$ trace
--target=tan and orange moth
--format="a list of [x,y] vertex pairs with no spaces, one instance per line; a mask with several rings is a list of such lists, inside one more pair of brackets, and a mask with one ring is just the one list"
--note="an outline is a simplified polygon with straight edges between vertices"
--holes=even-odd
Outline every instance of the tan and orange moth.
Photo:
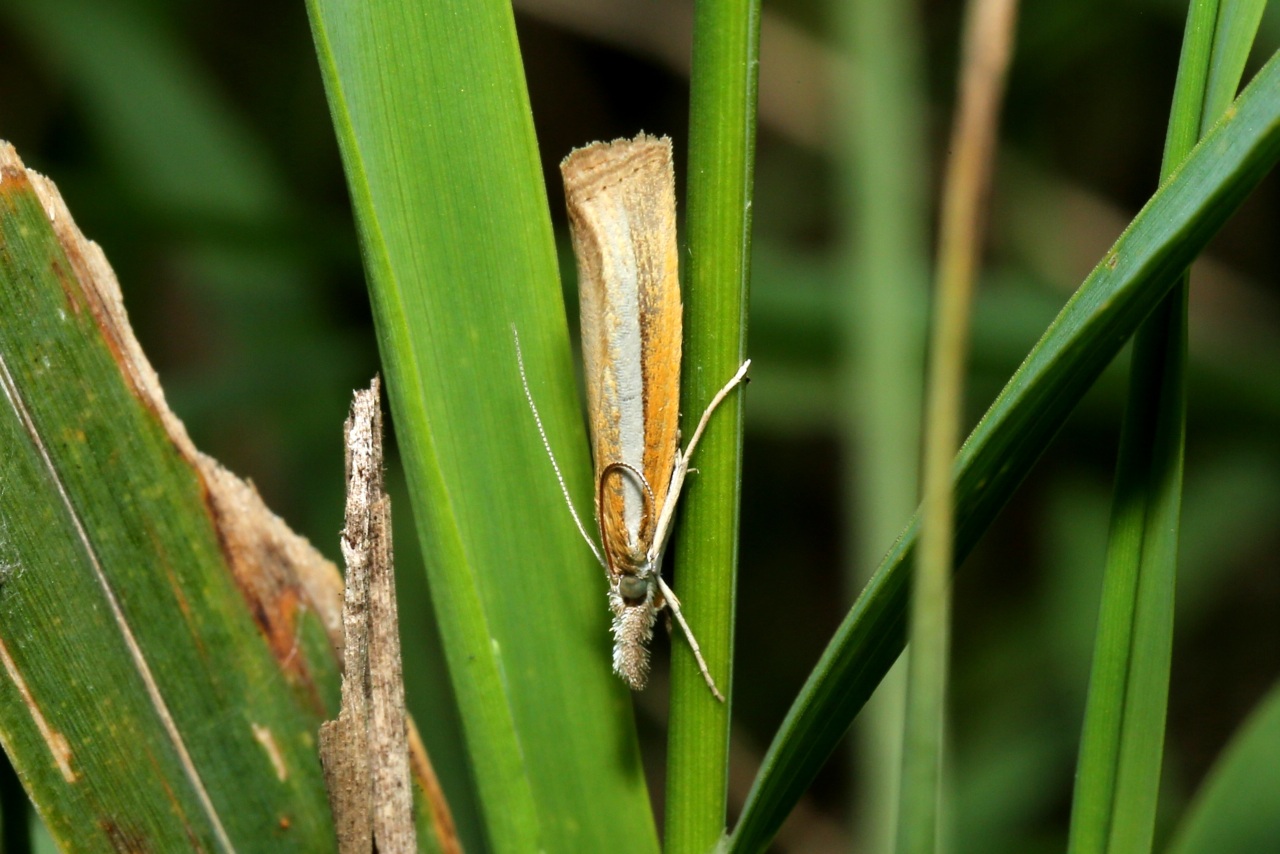
[[[595,511],[603,548],[602,556],[569,503],[579,529],[606,570],[613,621],[613,670],[634,689],[643,689],[649,672],[649,643],[658,611],[668,606],[688,640],[703,676],[714,695],[723,701],[674,593],[661,577],[661,560],[692,454],[714,410],[746,375],[749,359],[709,403],[683,453],[680,448],[679,400],[682,342],[682,317],[676,236],[674,176],[671,141],[642,134],[631,140],[597,143],[573,151],[561,164],[574,248],[578,266],[582,348],[595,478]],[[548,444],[547,449],[568,501],[568,493]],[[525,391],[537,420],[537,412],[525,381]]]

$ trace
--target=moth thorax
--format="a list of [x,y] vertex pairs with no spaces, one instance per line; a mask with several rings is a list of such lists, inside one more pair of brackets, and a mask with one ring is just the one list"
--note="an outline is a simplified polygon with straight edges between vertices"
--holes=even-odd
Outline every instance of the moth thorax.
[[642,577],[646,577],[650,574],[651,564],[647,551],[642,548],[628,545],[611,552],[613,570],[624,575],[634,575]]

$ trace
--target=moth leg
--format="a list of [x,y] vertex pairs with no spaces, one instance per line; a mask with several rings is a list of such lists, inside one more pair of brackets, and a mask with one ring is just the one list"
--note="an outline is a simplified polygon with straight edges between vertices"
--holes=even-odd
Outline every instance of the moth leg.
[[734,388],[744,381],[752,360],[746,359],[733,377],[718,391],[704,411],[689,443],[686,447],[682,456],[681,462],[687,470],[688,462],[708,423],[712,414]]
[[655,529],[654,548],[654,555],[660,555],[665,548],[674,511],[681,493],[686,474],[690,471],[689,462],[698,442],[709,421],[712,414],[735,387],[744,381],[752,360],[748,359],[744,361],[736,373],[717,393],[704,411],[689,443],[683,452],[677,450],[668,492]]
[[683,631],[694,654],[697,663],[706,683],[716,699],[724,704],[725,698],[718,689],[702,655],[700,647],[692,631],[684,617],[677,597],[661,576],[657,574],[657,582],[662,595]]

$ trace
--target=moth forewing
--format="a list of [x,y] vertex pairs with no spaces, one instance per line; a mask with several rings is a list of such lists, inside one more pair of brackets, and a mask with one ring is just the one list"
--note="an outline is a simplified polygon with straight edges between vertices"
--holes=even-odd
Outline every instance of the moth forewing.
[[650,641],[657,612],[669,606],[687,639],[704,678],[715,697],[723,701],[675,595],[661,578],[661,557],[691,455],[713,411],[746,374],[748,360],[710,402],[683,453],[679,449],[679,393],[682,328],[675,221],[674,175],[670,139],[640,135],[634,139],[594,144],[572,152],[561,165],[574,248],[578,262],[582,344],[596,487],[596,516],[601,535],[613,614],[613,668],[635,690],[643,687],[648,677]]
[[674,173],[670,140],[641,135],[633,140],[598,143],[575,151],[562,163],[570,225],[578,263],[582,345],[597,492],[596,511],[608,569],[615,641],[614,668],[635,689],[647,680],[649,642],[657,611],[666,603],[654,579],[660,570],[655,540],[658,518],[663,515],[679,451],[679,393],[682,323],[675,221]]

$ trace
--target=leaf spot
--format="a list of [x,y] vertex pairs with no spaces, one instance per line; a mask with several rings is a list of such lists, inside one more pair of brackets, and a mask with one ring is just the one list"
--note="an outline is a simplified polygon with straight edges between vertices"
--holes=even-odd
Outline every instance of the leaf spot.
[[274,768],[278,779],[282,782],[288,779],[288,769],[271,732],[268,727],[250,722],[254,737],[262,746]]
[[62,734],[51,726],[33,697],[21,673],[9,653],[7,646],[0,639],[0,658],[9,677],[18,691],[63,778],[68,784],[74,784],[78,777],[71,765],[72,755],[69,742]]

